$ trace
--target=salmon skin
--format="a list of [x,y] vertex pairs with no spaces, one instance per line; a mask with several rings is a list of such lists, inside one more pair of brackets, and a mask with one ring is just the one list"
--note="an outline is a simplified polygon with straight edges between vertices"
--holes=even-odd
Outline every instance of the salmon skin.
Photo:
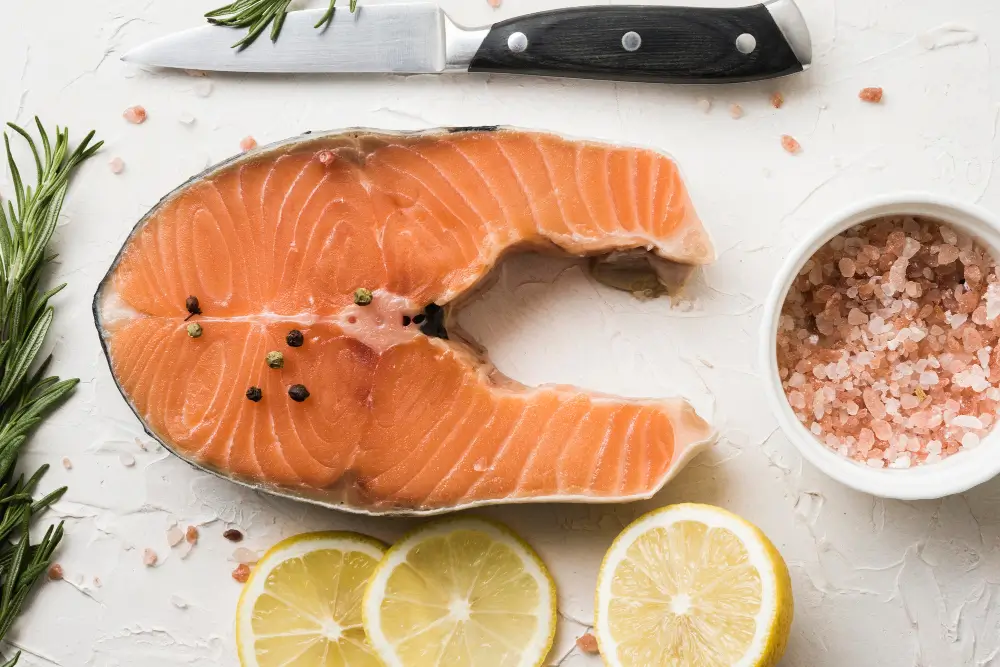
[[115,382],[148,433],[176,455],[203,469],[268,492],[351,511],[374,514],[429,514],[483,504],[545,501],[618,502],[650,497],[716,434],[684,399],[625,400],[565,386],[526,387],[504,376],[450,323],[455,308],[478,287],[503,254],[517,249],[533,249],[596,257],[645,255],[668,275],[713,260],[713,249],[673,161],[651,150],[611,146],[516,130],[479,128],[396,134],[359,130],[301,137],[241,155],[198,176],[165,197],[135,227],[100,285],[94,300],[95,319]]

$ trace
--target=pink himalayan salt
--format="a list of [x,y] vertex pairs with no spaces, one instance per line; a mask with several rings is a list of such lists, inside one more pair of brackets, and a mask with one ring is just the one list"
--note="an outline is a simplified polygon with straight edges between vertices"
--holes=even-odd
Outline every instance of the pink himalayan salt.
[[789,153],[795,155],[801,152],[802,148],[800,143],[793,137],[789,135],[782,135],[781,140],[781,145],[784,150]]
[[145,548],[143,554],[143,562],[146,567],[152,567],[156,565],[158,561],[158,556],[155,551],[149,548]]
[[144,107],[137,105],[127,108],[123,113],[123,118],[128,122],[134,124],[141,124],[145,122],[148,115]]
[[730,114],[733,119],[739,119],[743,117],[744,113],[743,108],[738,104],[733,103],[730,107]]
[[780,369],[787,393],[793,390],[787,379],[795,377],[794,396],[789,393],[790,404],[814,434],[835,451],[873,467],[908,467],[941,460],[979,442],[993,424],[1000,400],[1000,323],[994,333],[992,320],[1000,315],[1000,281],[993,258],[974,240],[929,219],[898,216],[867,222],[834,238],[804,265],[783,306],[777,349]]
[[111,171],[115,174],[120,174],[124,171],[125,165],[124,161],[119,157],[115,157],[110,160],[108,164]]
[[254,137],[250,136],[245,136],[240,142],[240,149],[244,152],[250,151],[258,146],[257,142]]

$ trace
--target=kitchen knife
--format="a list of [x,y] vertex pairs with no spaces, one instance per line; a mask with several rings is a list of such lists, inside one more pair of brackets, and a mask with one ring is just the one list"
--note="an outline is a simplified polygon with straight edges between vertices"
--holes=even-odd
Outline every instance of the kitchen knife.
[[574,7],[520,16],[478,30],[456,25],[434,2],[362,5],[354,14],[338,9],[325,31],[313,28],[324,10],[304,10],[289,13],[277,41],[258,40],[243,51],[232,50],[233,31],[215,26],[204,26],[161,38],[128,52],[122,59],[142,65],[214,71],[273,73],[418,73],[485,72],[672,83],[723,83],[764,79],[800,72],[811,64],[811,43],[808,28],[794,0],[770,0],[761,4],[735,8],[707,8],[635,5]]

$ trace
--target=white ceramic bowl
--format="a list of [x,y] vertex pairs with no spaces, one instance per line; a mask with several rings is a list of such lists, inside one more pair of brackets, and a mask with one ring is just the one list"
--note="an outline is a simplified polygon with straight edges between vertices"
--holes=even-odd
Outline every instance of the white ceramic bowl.
[[776,341],[778,320],[789,288],[804,264],[815,252],[836,235],[858,224],[881,216],[906,214],[933,217],[973,235],[1000,257],[1000,219],[982,208],[939,196],[922,193],[901,193],[870,200],[839,213],[824,222],[787,257],[777,275],[765,306],[760,339],[760,365],[769,404],[785,434],[809,462],[834,479],[857,490],[883,497],[909,500],[938,498],[965,491],[1000,474],[1000,430],[994,429],[975,449],[960,452],[938,463],[905,469],[878,469],[857,463],[827,448],[795,416],[788,402],[779,378],[776,355]]

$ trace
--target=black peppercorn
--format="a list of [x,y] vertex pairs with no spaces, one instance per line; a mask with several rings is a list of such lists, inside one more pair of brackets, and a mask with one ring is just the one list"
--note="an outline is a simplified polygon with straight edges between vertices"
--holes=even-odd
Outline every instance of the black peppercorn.
[[293,328],[286,336],[286,343],[291,347],[297,348],[302,346],[304,342],[304,338],[303,333],[299,330]]
[[303,402],[308,398],[310,394],[304,385],[296,384],[289,387],[288,392],[289,396],[296,402]]
[[185,307],[189,314],[186,320],[193,316],[202,314],[198,298],[192,295],[187,298],[185,302]]
[[259,402],[262,398],[262,391],[259,387],[253,386],[247,389],[246,394],[246,398],[253,402]]

